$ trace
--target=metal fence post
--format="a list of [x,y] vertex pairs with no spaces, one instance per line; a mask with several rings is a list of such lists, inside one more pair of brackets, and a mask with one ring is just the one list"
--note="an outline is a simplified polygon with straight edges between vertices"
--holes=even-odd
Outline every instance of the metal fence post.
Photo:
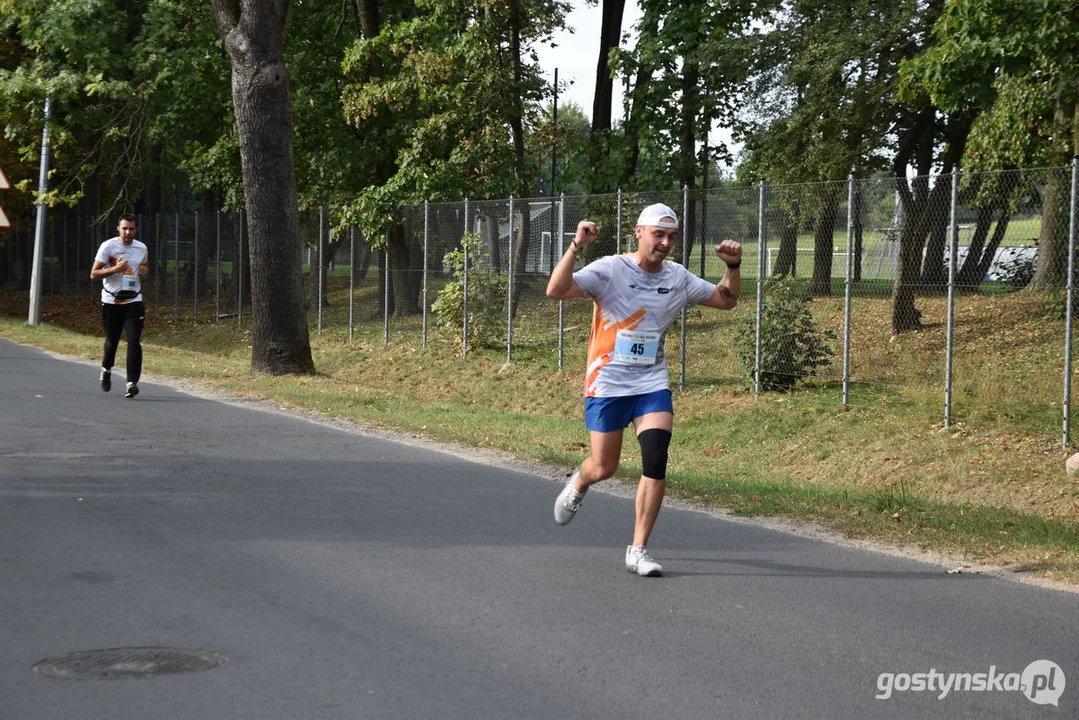
[[198,210],[194,215],[194,251],[193,255],[194,259],[193,292],[193,320],[194,324],[198,324],[198,309],[199,287],[198,283],[199,269],[199,258],[198,254],[200,225]]
[[68,239],[69,241],[68,230],[68,216],[65,212],[62,219],[61,244],[62,248],[61,263],[61,293],[67,295],[67,284],[66,279],[70,265],[69,260],[72,256],[69,252]]
[[180,241],[180,219],[179,212],[175,212],[175,224],[174,279],[174,323],[178,322],[179,294],[179,275],[180,253],[179,245]]
[[389,344],[389,323],[390,269],[389,236],[387,232],[386,241],[386,247],[383,273],[384,271],[385,276],[383,284],[384,284],[384,346]]
[[154,290],[155,288],[154,298],[155,316],[160,316],[159,297],[161,272],[160,274],[161,251],[160,216],[160,212],[155,215],[155,262],[153,275],[154,279]]
[[349,306],[348,337],[350,341],[353,340],[354,330],[354,274],[355,252],[355,227],[350,228],[350,249],[349,292]]
[[318,311],[318,334],[322,335],[323,325],[323,299],[324,289],[323,285],[324,273],[326,266],[324,255],[324,208],[320,205],[319,212],[318,257],[317,277],[318,297],[317,309]]
[[[688,185],[683,185],[682,234],[682,265],[688,269],[689,254],[689,246],[692,240],[688,235],[689,199],[689,190]],[[685,379],[687,327],[686,329],[687,312],[684,306],[680,314],[680,355],[679,390],[685,389]]]
[[238,324],[238,329],[242,330],[243,308],[243,267],[244,255],[243,234],[245,210],[241,210],[239,214],[238,223],[238,256],[237,260],[238,264],[237,273],[238,298],[237,302],[238,310],[237,314]]
[[[564,300],[558,300],[558,366],[559,370],[563,370],[564,360]],[[565,201],[565,193],[561,192],[559,200],[558,235],[558,246],[559,258],[558,262],[560,262],[564,254],[564,239]],[[619,195],[619,213],[621,209],[621,195]]]
[[469,296],[468,292],[469,288],[468,282],[469,274],[468,236],[470,231],[469,202],[467,196],[464,201],[464,232],[462,238],[463,260],[463,288],[462,311],[462,357],[467,356],[468,350],[468,302]]
[[[82,237],[81,228],[82,230],[82,224],[79,209],[77,206],[75,212],[75,241],[76,251],[75,255],[77,269],[82,267],[81,259],[82,245],[81,241]],[[76,295],[81,294],[81,280],[84,274],[77,270],[75,274],[76,278]],[[93,282],[91,280],[89,283],[92,293]],[[92,266],[92,259],[90,264]]]
[[754,394],[759,395],[761,391],[761,353],[762,331],[763,291],[765,280],[765,261],[766,251],[765,228],[765,195],[766,187],[763,178],[759,184],[758,235],[758,265],[756,297],[755,344],[754,375]]
[[216,264],[215,293],[215,323],[220,324],[221,311],[220,306],[221,282],[221,217],[220,208],[216,212],[215,222],[216,244]]
[[853,256],[853,229],[855,221],[854,210],[854,171],[849,174],[848,185],[848,206],[845,287],[844,304],[843,356],[842,403],[844,407],[849,407],[850,375],[851,316]]
[[423,251],[423,267],[422,290],[423,303],[422,320],[422,348],[427,349],[428,331],[428,264],[429,242],[429,199],[424,199],[424,228]]
[[622,188],[618,187],[617,192],[616,225],[616,255],[621,254],[622,228],[623,198]]
[[509,200],[509,219],[508,242],[508,256],[507,313],[507,363],[512,361],[513,320],[514,258],[514,197],[511,193]]
[[1063,430],[1062,445],[1067,448],[1070,443],[1070,409],[1072,366],[1072,334],[1074,291],[1074,278],[1076,237],[1077,181],[1079,177],[1079,156],[1073,158],[1071,169],[1071,189],[1069,227],[1068,264],[1066,303],[1064,389],[1063,408]]
[[[45,252],[49,258],[49,295],[55,294],[55,290],[56,248],[56,227],[55,216],[49,215],[46,226],[48,229],[48,248]],[[137,222],[137,228],[141,225]]]
[[954,341],[954,296],[958,246],[958,237],[956,223],[958,186],[960,171],[954,170],[951,177],[950,217],[949,226],[949,246],[950,250],[947,301],[947,330],[946,353],[945,396],[945,407],[944,428],[950,427],[952,406],[952,384]]

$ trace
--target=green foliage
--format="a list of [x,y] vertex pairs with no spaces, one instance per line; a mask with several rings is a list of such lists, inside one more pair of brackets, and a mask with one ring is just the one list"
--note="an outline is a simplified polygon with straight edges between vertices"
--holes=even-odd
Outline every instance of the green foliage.
[[905,479],[901,478],[898,482],[890,483],[877,489],[875,495],[875,508],[878,513],[900,514],[916,512],[922,509],[922,503],[914,496]]
[[[523,128],[538,125],[541,100],[549,93],[531,46],[548,38],[562,23],[569,4],[556,0],[521,3],[519,18],[508,7],[479,0],[426,0],[407,12],[381,17],[377,36],[357,40],[344,54],[341,102],[346,117],[359,133],[372,137],[372,153],[384,173],[368,181],[352,209],[367,237],[380,237],[397,219],[397,209],[406,203],[530,194],[529,183],[538,176],[532,155],[517,155],[511,141],[516,121]],[[520,38],[520,54],[511,51],[515,36]]]
[[714,127],[736,127],[738,112],[745,103],[746,77],[758,52],[759,26],[783,5],[779,0],[732,0],[720,3],[679,3],[668,0],[645,0],[639,4],[643,15],[635,27],[638,37],[633,48],[617,48],[610,54],[611,69],[627,87],[629,115],[611,136],[610,158],[591,170],[597,175],[591,187],[613,189],[618,182],[623,189],[638,190],[676,188],[714,158],[731,160],[730,150],[723,145],[709,148],[709,157],[685,149],[684,138],[690,133],[699,144]]
[[465,312],[466,250],[467,254],[467,300],[468,336],[467,343],[469,348],[497,346],[504,343],[505,318],[504,311],[508,291],[503,277],[492,274],[482,239],[477,233],[465,233],[462,238],[461,247],[450,251],[443,257],[443,265],[451,269],[451,280],[440,290],[437,298],[432,305],[437,327],[456,333],[459,338],[462,334]]
[[[811,299],[804,286],[791,276],[767,282],[764,292],[761,322],[760,382],[762,391],[783,391],[793,389],[798,382],[815,375],[818,370],[831,364],[833,352],[827,343],[836,341],[835,332],[818,329],[809,308]],[[747,316],[738,325],[735,338],[736,349],[747,378],[752,382],[754,378],[756,325],[755,317]]]
[[1079,72],[1075,60],[1079,55],[1079,35],[1075,31],[1075,0],[969,0],[965,2],[947,2],[932,31],[934,42],[924,53],[903,63],[901,93],[905,96],[924,91],[945,111],[969,111],[973,107],[983,112],[972,129],[965,165],[970,169],[995,169],[1035,164],[1063,163],[1068,128],[1056,126],[1053,116],[1054,101],[1073,99]]
[[[541,118],[530,128],[526,143],[526,151],[536,159],[537,178],[534,184],[542,195],[551,196],[563,192],[567,195],[586,195],[589,170],[589,143],[590,127],[589,120],[583,109],[571,102],[564,104],[559,100],[557,128],[553,121],[553,106],[545,108]],[[551,185],[552,147],[557,153],[557,175],[554,188]]]
[[[210,4],[201,0],[144,0],[122,3],[115,0],[0,0],[0,35],[10,39],[13,62],[0,57],[0,116],[5,118],[4,133],[34,172],[8,174],[36,176],[45,95],[51,96],[50,146],[52,165],[48,202],[74,204],[89,185],[97,184],[105,211],[111,203],[129,208],[153,178],[166,180],[171,193],[177,189],[219,192],[226,209],[243,207],[239,144],[232,108],[229,60],[217,30]],[[350,127],[340,110],[341,56],[356,36],[333,8],[311,3],[293,5],[283,52],[289,73],[295,131],[295,170],[301,207],[341,205],[344,197],[353,197],[376,172],[372,160],[379,138],[363,138]]]

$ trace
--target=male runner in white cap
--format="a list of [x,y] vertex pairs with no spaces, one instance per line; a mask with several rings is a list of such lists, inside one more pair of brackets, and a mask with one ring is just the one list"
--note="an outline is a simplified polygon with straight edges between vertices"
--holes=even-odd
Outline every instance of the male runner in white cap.
[[679,221],[673,209],[660,203],[643,209],[634,231],[639,244],[635,253],[603,257],[574,273],[574,265],[584,246],[596,238],[598,230],[594,221],[580,221],[573,241],[553,271],[546,292],[549,297],[560,300],[585,297],[595,300],[585,383],[585,421],[590,434],[591,453],[574,472],[555,501],[554,520],[563,526],[573,519],[590,485],[614,476],[620,460],[624,428],[632,423],[641,448],[643,473],[639,481],[636,498],[636,520],[632,544],[626,548],[626,570],[642,576],[661,576],[663,567],[649,556],[646,546],[661,506],[664,493],[668,449],[673,425],[673,407],[663,343],[666,333],[683,308],[697,304],[725,310],[735,307],[741,291],[739,266],[742,254],[741,244],[727,239],[714,249],[728,269],[718,286],[697,277],[680,264],[665,260],[678,241]]

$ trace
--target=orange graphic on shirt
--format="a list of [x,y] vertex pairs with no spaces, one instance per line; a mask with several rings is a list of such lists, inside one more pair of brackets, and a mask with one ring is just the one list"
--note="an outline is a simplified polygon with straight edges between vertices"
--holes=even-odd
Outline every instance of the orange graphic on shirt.
[[[109,261],[109,266],[112,267],[119,264],[119,260],[124,256],[110,256]],[[121,274],[130,276],[135,275],[136,271],[129,265]],[[113,298],[114,303],[118,305],[122,304],[126,304],[133,301],[127,299]]]
[[588,349],[588,361],[585,385],[585,395],[590,398],[595,394],[594,385],[598,377],[600,370],[612,361],[612,353],[615,347],[618,331],[623,330],[634,330],[640,325],[647,313],[643,306],[623,321],[607,323],[603,315],[599,304],[595,302],[591,334]]

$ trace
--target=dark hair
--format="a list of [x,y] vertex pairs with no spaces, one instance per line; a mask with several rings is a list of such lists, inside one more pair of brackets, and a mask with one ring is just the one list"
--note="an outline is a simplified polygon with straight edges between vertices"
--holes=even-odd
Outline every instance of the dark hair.
[[126,220],[127,221],[137,224],[137,218],[134,214],[130,213],[124,213],[119,216],[118,223]]

